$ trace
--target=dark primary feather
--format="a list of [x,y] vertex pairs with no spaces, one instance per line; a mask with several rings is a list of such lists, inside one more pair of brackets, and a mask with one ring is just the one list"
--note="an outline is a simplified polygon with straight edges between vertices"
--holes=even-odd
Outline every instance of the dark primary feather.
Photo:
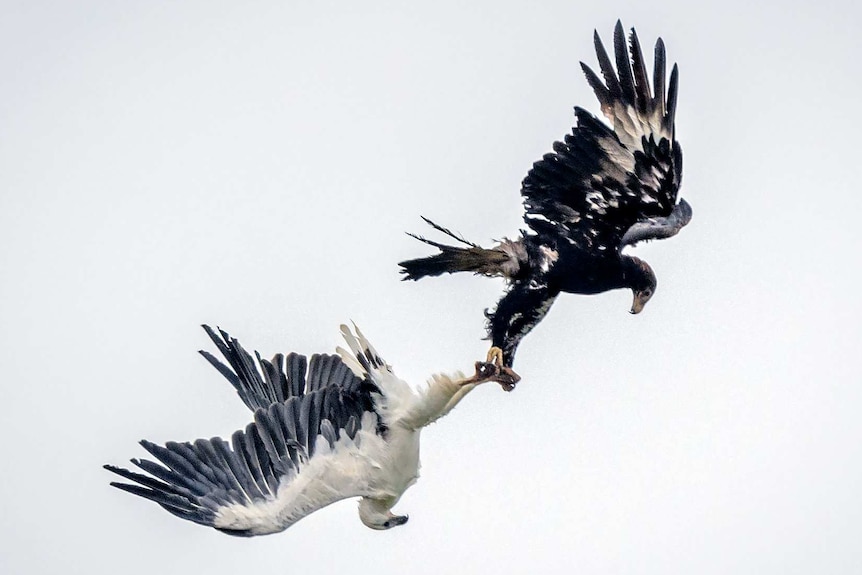
[[607,89],[612,98],[621,98],[623,93],[615,71],[599,35],[597,31],[594,31],[594,44],[600,68],[605,79]]
[[[640,220],[668,216],[676,203],[681,176],[681,154],[678,144],[672,140],[674,115],[678,88],[676,66],[671,75],[668,100],[664,99],[664,51],[661,42],[657,43],[653,98],[639,41],[633,29],[628,47],[621,23],[617,22],[614,33],[615,70],[597,32],[595,38],[597,57],[606,84],[583,62],[582,68],[605,113],[614,124],[613,130],[581,107],[575,109],[577,124],[563,142],[555,142],[552,152],[535,163],[522,184],[526,222],[539,234],[549,232],[544,220],[557,224],[554,230],[580,248],[589,251],[619,251],[625,232]],[[625,144],[619,135],[628,129],[643,130],[654,115],[667,134],[653,133],[648,129],[632,143]],[[625,109],[631,107],[641,122],[635,126]]]
[[653,103],[653,107],[658,110],[660,115],[664,116],[666,112],[665,78],[666,60],[664,43],[662,39],[658,38],[655,45],[654,52],[654,65],[653,86],[654,92]]
[[[612,107],[613,97],[610,91],[592,69],[581,61],[580,65],[589,85],[593,89],[603,111],[610,110]],[[555,141],[555,145],[560,143]]]
[[632,28],[630,42],[630,52],[632,60],[632,66],[636,90],[636,100],[637,108],[640,113],[646,113],[648,107],[652,101],[650,87],[644,60],[638,37],[634,29]]
[[674,63],[671,73],[668,91],[665,120],[665,127],[673,133],[675,128],[675,115],[678,92],[678,66]]
[[[308,460],[314,457],[319,435],[331,446],[345,433],[353,439],[358,431],[363,413],[374,410],[371,394],[379,391],[374,385],[355,376],[337,355],[314,355],[309,363],[304,356],[293,354],[275,356],[271,362],[258,359],[263,371],[257,369],[252,355],[226,333],[203,326],[228,364],[224,364],[207,352],[200,352],[234,387],[245,404],[254,411],[254,422],[233,434],[229,444],[218,437],[187,442],[168,442],[163,446],[144,440],[140,444],[154,459],[131,460],[144,474],[109,465],[103,467],[132,483],[112,482],[112,486],[153,501],[174,515],[200,524],[212,526],[219,509],[230,504],[244,505],[272,498],[280,485],[298,475]],[[233,535],[248,535],[252,533],[233,531]]]
[[626,101],[633,104],[635,100],[635,93],[634,80],[630,64],[628,51],[626,48],[625,34],[621,23],[618,19],[614,32],[614,45],[617,69],[623,96]]

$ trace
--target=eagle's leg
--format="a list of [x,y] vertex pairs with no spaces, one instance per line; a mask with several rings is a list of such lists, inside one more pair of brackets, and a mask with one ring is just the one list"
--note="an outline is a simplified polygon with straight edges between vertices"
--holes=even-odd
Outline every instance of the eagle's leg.
[[[497,372],[494,380],[498,382],[505,391],[512,391],[521,378],[513,369],[504,365],[504,357],[502,349],[496,346],[492,346],[488,352],[485,365],[493,365]],[[481,362],[477,362],[477,367]]]
[[503,352],[501,348],[496,346],[492,346],[489,350],[487,354],[487,363],[493,363],[501,368],[503,365]]
[[559,292],[556,288],[550,288],[542,277],[538,276],[529,282],[520,281],[512,283],[508,292],[501,298],[493,312],[486,311],[488,337],[493,344],[488,352],[487,361],[496,364],[500,370],[515,383],[521,379],[512,369],[515,352],[521,340],[546,314]]

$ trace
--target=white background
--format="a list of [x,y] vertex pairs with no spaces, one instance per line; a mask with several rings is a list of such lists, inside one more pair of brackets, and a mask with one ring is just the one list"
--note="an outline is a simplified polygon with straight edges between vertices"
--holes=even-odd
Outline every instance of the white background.
[[[856,2],[460,2],[395,3],[315,2],[5,2],[0,19],[0,428],[2,435],[0,570],[4,573],[500,573],[849,573],[862,571],[862,451],[859,247],[860,11]],[[432,372],[467,369],[486,352],[482,312],[502,294],[501,282],[464,275],[402,284],[395,262],[431,252],[401,232],[425,231],[420,213],[485,244],[522,228],[519,184],[528,169],[573,123],[572,105],[599,111],[577,63],[595,64],[591,32],[597,27],[609,46],[616,18],[637,29],[646,51],[660,34],[681,70],[677,127],[686,158],[682,194],[694,206],[694,221],[676,237],[636,249],[657,272],[660,288],[641,316],[629,316],[630,294],[622,290],[591,297],[564,295],[520,348],[517,367],[525,380],[512,395],[486,385],[424,435],[422,477],[395,509],[412,517],[406,526],[382,534],[362,527],[352,501],[333,505],[278,535],[243,541],[173,518],[155,505],[114,490],[102,465],[145,455],[136,442],[143,437],[159,442],[229,434],[250,419],[231,388],[194,350],[211,347],[199,323],[219,325],[268,356],[278,351],[331,352],[339,342],[338,324],[353,318],[402,377],[419,384]]]

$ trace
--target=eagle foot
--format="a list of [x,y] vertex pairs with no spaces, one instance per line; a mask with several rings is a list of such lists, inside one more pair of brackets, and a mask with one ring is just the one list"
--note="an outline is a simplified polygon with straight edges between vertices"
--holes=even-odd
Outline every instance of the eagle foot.
[[491,362],[476,361],[475,364],[475,374],[471,377],[461,382],[461,385],[476,384],[476,385],[490,381],[494,381],[500,384],[505,391],[512,391],[520,378],[514,371],[509,368],[499,366]]
[[499,383],[505,391],[512,391],[521,378],[513,369],[504,365],[503,358],[503,352],[501,348],[493,345],[488,352],[486,362],[477,362],[476,365],[478,374],[479,365],[493,366],[495,370],[495,375],[490,379]]
[[487,357],[486,362],[495,364],[499,367],[503,367],[503,353],[502,349],[496,346],[492,346],[487,353]]

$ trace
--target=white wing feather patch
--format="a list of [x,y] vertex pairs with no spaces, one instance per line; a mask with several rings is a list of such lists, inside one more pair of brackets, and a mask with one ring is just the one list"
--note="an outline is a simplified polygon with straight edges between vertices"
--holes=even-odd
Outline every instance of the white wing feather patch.
[[654,135],[656,142],[665,137],[671,142],[674,136],[662,123],[663,112],[657,108],[648,117],[640,113],[631,105],[617,101],[612,109],[602,107],[602,112],[611,123],[615,132],[624,146],[630,150],[637,150],[644,151],[642,143],[643,136],[649,139],[650,135]]
[[373,414],[367,413],[363,415],[362,426],[354,440],[343,434],[331,449],[325,438],[317,436],[314,456],[300,470],[298,474],[283,478],[274,497],[243,504],[232,504],[220,508],[214,521],[214,526],[221,529],[248,531],[255,535],[269,534],[283,531],[304,517],[335,502],[352,497],[378,495],[372,487],[375,475],[381,467],[379,460],[386,449],[384,440],[374,432],[376,421]]

